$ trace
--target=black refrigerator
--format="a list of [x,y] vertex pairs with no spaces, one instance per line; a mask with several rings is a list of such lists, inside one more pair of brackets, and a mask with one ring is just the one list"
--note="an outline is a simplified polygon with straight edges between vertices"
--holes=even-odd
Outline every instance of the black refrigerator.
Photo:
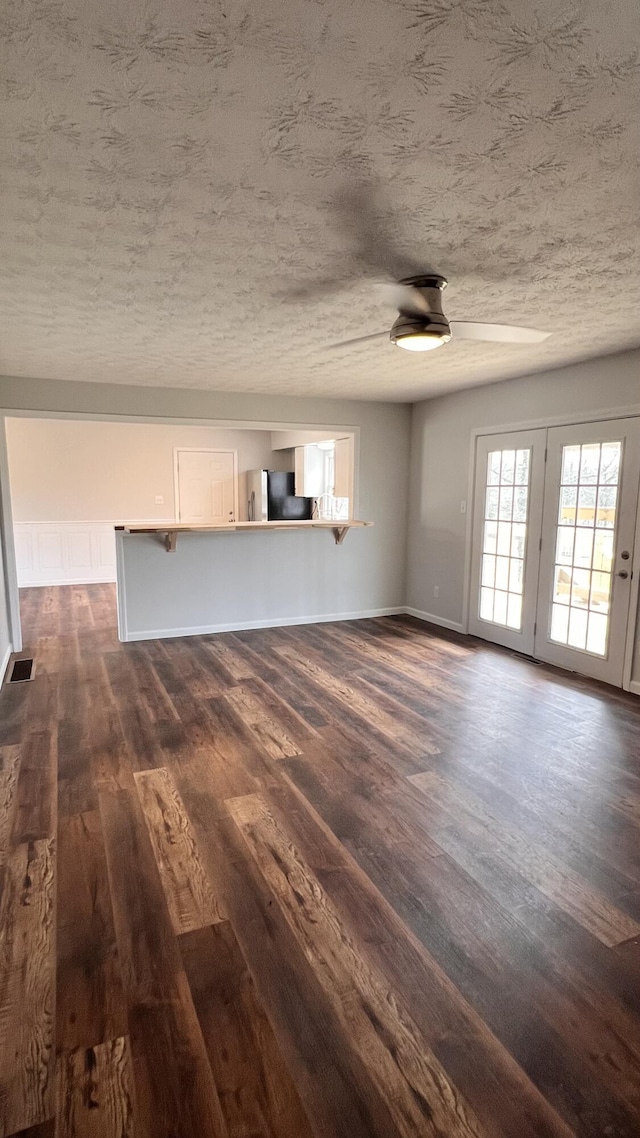
[[293,472],[285,472],[262,470],[247,471],[248,517],[249,521],[258,521],[277,520],[281,521],[310,520],[312,516],[313,498],[295,495],[295,476]]

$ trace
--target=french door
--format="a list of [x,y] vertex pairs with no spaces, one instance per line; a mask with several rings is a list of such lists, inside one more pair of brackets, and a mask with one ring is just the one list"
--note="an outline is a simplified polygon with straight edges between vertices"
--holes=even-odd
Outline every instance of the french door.
[[479,437],[477,448],[476,482],[472,563],[473,590],[470,611],[469,632],[530,655],[534,648],[539,551],[542,518],[546,429]]
[[478,442],[474,515],[470,632],[548,662],[621,686],[631,597],[632,564],[640,477],[640,420],[633,418],[480,438]]

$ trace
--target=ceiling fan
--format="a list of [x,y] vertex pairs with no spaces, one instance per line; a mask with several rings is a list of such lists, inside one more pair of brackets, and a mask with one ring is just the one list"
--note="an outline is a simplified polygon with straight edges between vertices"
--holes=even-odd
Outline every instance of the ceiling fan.
[[[332,349],[387,336],[394,345],[413,351],[424,351],[442,346],[452,340],[494,341],[519,344],[542,342],[552,333],[531,328],[473,321],[448,321],[442,309],[442,293],[448,281],[439,269],[449,264],[454,273],[473,275],[478,272],[460,245],[436,248],[429,236],[430,264],[419,263],[404,252],[397,218],[380,201],[373,182],[345,186],[331,201],[332,219],[343,242],[341,259],[335,277],[311,282],[288,291],[288,298],[302,301],[343,289],[349,281],[375,278],[389,282],[386,287],[400,312],[390,330],[327,345]],[[483,261],[481,279],[503,278],[507,269],[510,276],[516,271],[512,265],[504,266],[490,251]],[[424,221],[418,215],[409,226],[410,232],[424,235]]]
[[434,272],[405,278],[392,287],[400,313],[389,330],[343,341],[329,346],[335,348],[386,337],[395,345],[413,351],[425,351],[442,346],[451,340],[490,341],[521,344],[543,342],[551,332],[531,328],[504,324],[460,320],[448,321],[442,309],[442,292],[448,283],[445,277]]

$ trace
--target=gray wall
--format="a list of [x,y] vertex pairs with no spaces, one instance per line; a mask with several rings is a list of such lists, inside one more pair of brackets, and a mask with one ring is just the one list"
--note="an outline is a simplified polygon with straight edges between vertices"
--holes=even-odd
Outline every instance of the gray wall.
[[[356,500],[358,517],[375,523],[372,529],[348,534],[343,546],[336,547],[331,536],[322,532],[237,535],[219,538],[200,536],[181,540],[177,554],[167,554],[150,539],[131,538],[127,560],[127,578],[131,588],[130,630],[185,628],[196,618],[199,627],[218,622],[207,618],[207,604],[217,603],[214,560],[207,578],[202,581],[202,554],[190,552],[194,542],[236,541],[234,548],[254,563],[252,581],[264,581],[260,557],[274,578],[285,571],[286,589],[276,580],[269,613],[275,619],[394,608],[404,605],[406,556],[409,449],[411,412],[409,405],[238,394],[188,390],[0,378],[0,409],[94,415],[161,416],[174,421],[209,419],[230,427],[249,422],[257,426],[358,428],[359,440],[359,465]],[[188,559],[196,557],[201,591],[196,609],[192,609],[180,581],[187,580]],[[158,571],[158,592],[149,589],[148,565]],[[237,584],[238,595],[245,596],[245,579]],[[249,542],[266,542],[262,548]],[[145,590],[135,584],[144,580]]]
[[[466,525],[467,519],[460,511],[460,502],[467,499],[471,435],[472,429],[531,423],[556,417],[571,416],[579,423],[581,414],[640,409],[640,349],[512,381],[469,390],[416,404],[413,409],[411,456],[407,599],[408,606],[456,625],[463,617]],[[439,587],[439,598],[434,597],[434,586]]]
[[159,538],[147,535],[119,535],[119,600],[124,639],[143,639],[313,621],[381,615],[403,608],[403,567],[380,555],[380,529],[385,524],[378,519],[377,529],[352,530],[338,547],[330,530],[221,534],[179,534],[176,553],[167,554]]

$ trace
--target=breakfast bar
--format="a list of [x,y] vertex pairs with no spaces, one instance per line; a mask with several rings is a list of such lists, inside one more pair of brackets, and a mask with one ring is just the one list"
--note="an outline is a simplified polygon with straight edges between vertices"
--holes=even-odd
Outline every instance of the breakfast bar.
[[124,641],[172,637],[381,615],[380,599],[386,591],[385,566],[366,554],[371,544],[371,521],[310,519],[230,522],[226,524],[124,523],[115,527],[119,637]]
[[166,552],[175,552],[177,547],[177,538],[180,533],[228,533],[240,531],[247,532],[252,531],[256,532],[302,529],[329,529],[333,534],[336,545],[341,545],[350,529],[371,526],[371,522],[352,520],[313,520],[279,521],[251,521],[209,525],[180,524],[156,526],[124,525],[115,528],[129,534],[159,534],[164,541]]

